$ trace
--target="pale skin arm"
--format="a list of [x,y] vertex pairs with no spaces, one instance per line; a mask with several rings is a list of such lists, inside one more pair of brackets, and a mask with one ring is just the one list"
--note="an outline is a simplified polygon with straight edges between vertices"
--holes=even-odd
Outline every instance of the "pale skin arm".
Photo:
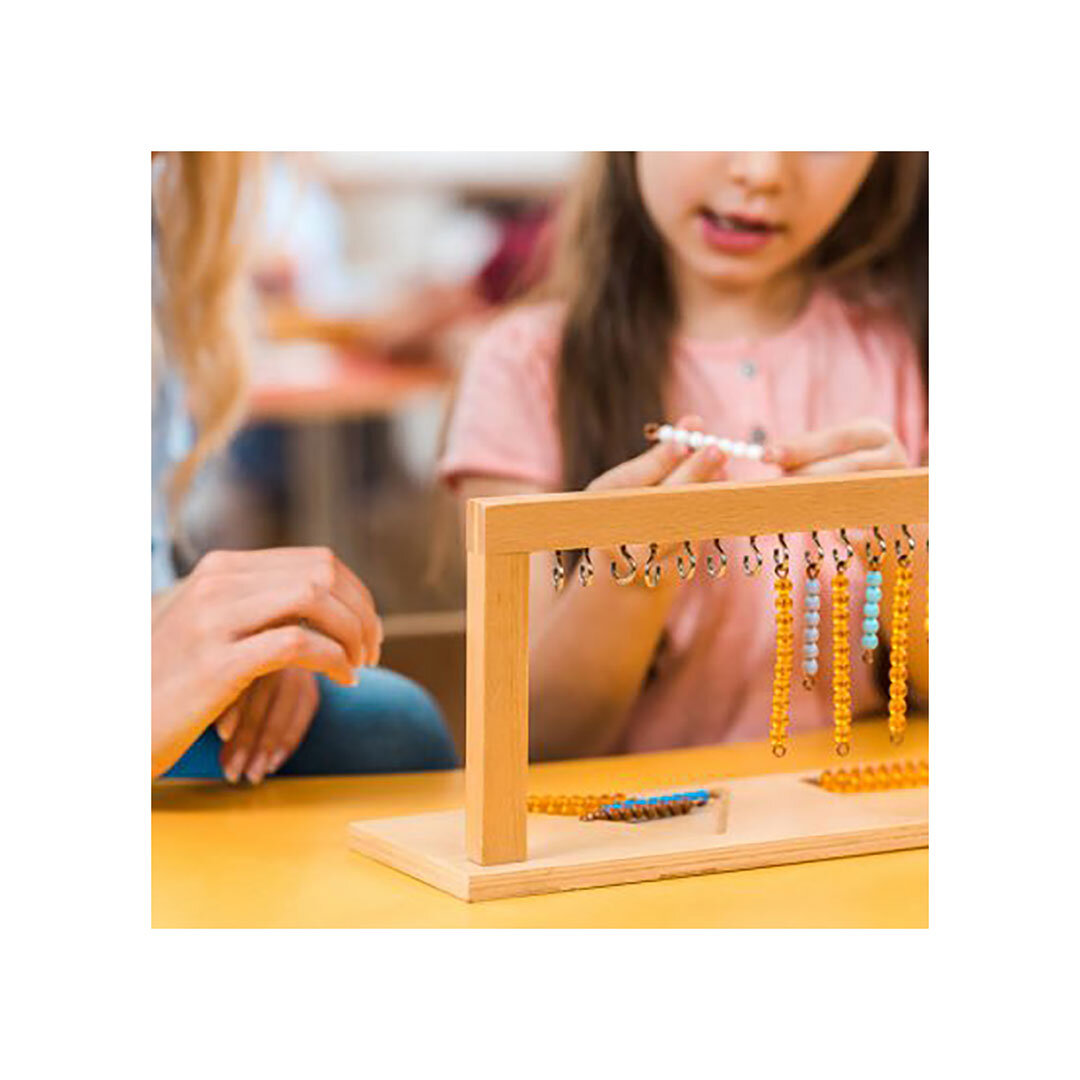
[[[570,587],[556,595],[552,586],[552,554],[536,553],[530,559],[530,755],[535,758],[600,755],[614,750],[654,654],[678,585],[671,574],[664,575],[657,589],[647,589],[639,582],[623,588],[615,584],[608,571],[612,553],[596,550],[590,552],[597,573],[590,588]],[[589,486],[593,489],[699,482],[722,479],[724,460],[719,451],[704,449],[688,454],[685,448],[664,443],[604,474]],[[459,484],[462,503],[475,496],[539,493],[537,486],[474,476]],[[641,572],[648,550],[630,548]],[[687,417],[680,426],[700,426],[700,419]]]

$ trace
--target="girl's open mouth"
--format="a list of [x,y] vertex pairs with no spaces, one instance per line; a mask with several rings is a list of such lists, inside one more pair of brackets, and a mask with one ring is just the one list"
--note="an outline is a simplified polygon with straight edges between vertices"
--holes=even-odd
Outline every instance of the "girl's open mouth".
[[782,230],[782,226],[764,219],[738,214],[718,214],[706,207],[699,211],[702,237],[708,245],[724,252],[738,254],[755,252],[767,245],[772,238]]

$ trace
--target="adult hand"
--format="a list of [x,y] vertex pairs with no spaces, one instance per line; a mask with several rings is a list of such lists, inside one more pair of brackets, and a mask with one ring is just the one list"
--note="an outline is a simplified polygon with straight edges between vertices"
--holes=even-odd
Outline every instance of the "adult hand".
[[902,468],[909,466],[907,452],[892,428],[877,418],[867,418],[805,434],[765,450],[764,460],[779,464],[786,474],[798,476],[833,475],[860,471]]
[[290,548],[247,552],[214,551],[203,558],[193,572],[173,589],[166,601],[152,608],[152,775],[166,771],[214,719],[220,717],[256,679],[287,667],[322,673],[345,686],[355,683],[354,667],[378,664],[383,631],[370,593],[360,580],[326,548]]
[[314,674],[301,668],[286,668],[255,680],[237,699],[217,721],[215,727],[223,742],[220,754],[221,766],[227,780],[235,784],[244,774],[253,785],[276,771],[296,750],[305,736],[319,704],[318,686]]

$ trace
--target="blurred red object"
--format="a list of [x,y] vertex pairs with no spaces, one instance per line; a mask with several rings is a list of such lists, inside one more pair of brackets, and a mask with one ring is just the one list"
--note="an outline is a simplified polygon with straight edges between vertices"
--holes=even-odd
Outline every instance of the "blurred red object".
[[554,207],[550,205],[539,205],[508,215],[500,222],[501,241],[495,252],[479,273],[476,284],[478,293],[490,304],[499,305],[517,299],[536,285],[546,272],[550,261],[550,237],[554,215]]

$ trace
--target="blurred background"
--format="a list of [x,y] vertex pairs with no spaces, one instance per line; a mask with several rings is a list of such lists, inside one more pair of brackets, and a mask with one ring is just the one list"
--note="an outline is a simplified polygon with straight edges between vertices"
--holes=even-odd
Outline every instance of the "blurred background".
[[464,723],[464,568],[459,516],[452,497],[435,485],[434,474],[457,375],[471,342],[501,308],[526,292],[544,269],[553,212],[577,164],[578,154],[554,152],[360,152],[270,155],[264,180],[252,294],[256,309],[251,392],[247,418],[226,452],[205,469],[189,499],[184,520],[193,560],[208,549],[327,544],[373,589],[386,630],[383,664],[417,680],[436,696],[461,747]]

